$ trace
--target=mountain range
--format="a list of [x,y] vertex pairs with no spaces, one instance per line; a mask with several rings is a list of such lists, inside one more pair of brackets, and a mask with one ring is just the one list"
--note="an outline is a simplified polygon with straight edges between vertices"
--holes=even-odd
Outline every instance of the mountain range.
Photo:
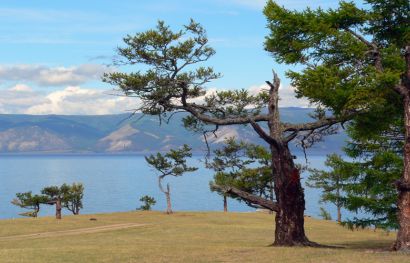
[[[191,146],[194,152],[206,152],[206,145],[202,133],[195,133],[187,130],[183,127],[181,119],[187,115],[182,113],[174,116],[169,123],[160,123],[157,116],[143,116],[139,114],[131,115],[127,114],[107,115],[24,115],[5,114],[0,115],[0,154],[31,153],[57,154],[62,153],[149,153],[159,151],[165,151],[179,146],[185,143]],[[212,148],[220,146],[225,138],[234,136],[243,140],[260,144],[264,143],[250,126],[238,125],[221,127],[216,133],[217,137],[209,134],[208,141]],[[324,141],[316,144],[308,150],[308,154],[321,155],[334,152],[340,152],[347,138],[346,134],[341,130],[338,134],[325,137]],[[309,115],[314,110],[307,108],[293,108],[281,108],[281,120],[293,123],[312,121]],[[298,152],[297,145],[291,144],[292,150]]]

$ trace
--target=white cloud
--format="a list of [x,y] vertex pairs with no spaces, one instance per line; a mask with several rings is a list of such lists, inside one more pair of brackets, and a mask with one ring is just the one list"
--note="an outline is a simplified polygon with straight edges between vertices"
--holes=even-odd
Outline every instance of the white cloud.
[[[306,108],[310,106],[310,105],[307,99],[303,98],[299,99],[295,97],[295,88],[292,86],[282,86],[282,84],[279,88],[279,107],[301,107]],[[268,90],[268,86],[265,84],[266,85],[253,86],[249,88],[250,95],[251,94],[256,94],[262,91],[263,90]]]
[[138,101],[134,98],[130,98],[113,94],[99,89],[83,88],[76,86],[69,86],[62,90],[55,91],[47,94],[43,92],[34,91],[27,85],[19,84],[5,90],[0,90],[0,114],[56,114],[89,115],[114,114],[127,112],[137,107]]
[[41,93],[35,92],[29,87],[26,85],[18,84],[5,90],[0,90],[0,113],[7,114],[24,113],[26,109],[33,105],[38,104],[45,102],[45,98]]
[[18,84],[14,86],[9,89],[10,91],[25,92],[32,92],[32,89],[28,86],[24,84]]
[[19,65],[0,65],[0,81],[5,82],[11,81],[33,83],[42,86],[56,86],[79,85],[91,80],[96,80],[100,78],[104,72],[112,71],[112,69],[100,64],[84,64],[73,67],[50,67],[39,65],[33,65],[21,64]]
[[30,114],[62,114],[85,115],[99,115],[108,114],[123,113],[136,107],[137,103],[136,99],[122,96],[117,96],[111,95],[101,90],[81,88],[77,86],[71,86],[61,90],[50,93],[46,97],[46,101],[40,104],[34,105],[27,109],[25,113]]
[[[125,97],[121,93],[92,88],[85,88],[78,86],[69,86],[63,89],[47,93],[40,91],[33,90],[30,86],[22,84],[21,83],[4,90],[0,90],[0,114],[32,114],[36,115],[49,114],[78,115],[98,115],[123,113],[131,111],[137,108],[139,104],[139,100],[135,98]],[[279,90],[280,96],[279,107],[309,107],[309,102],[305,99],[295,99],[294,88],[289,86],[285,87],[281,86]],[[269,88],[265,85],[255,85],[248,89],[251,94],[258,94],[261,90]],[[214,94],[218,90],[214,88],[209,88],[206,93],[207,96]],[[204,96],[192,100],[190,102],[203,103]]]

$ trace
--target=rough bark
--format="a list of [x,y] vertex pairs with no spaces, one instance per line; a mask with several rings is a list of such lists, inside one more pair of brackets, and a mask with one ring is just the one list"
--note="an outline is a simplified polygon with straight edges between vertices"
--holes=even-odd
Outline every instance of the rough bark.
[[275,235],[274,246],[301,246],[312,245],[313,243],[309,241],[305,234],[304,227],[304,213],[305,207],[304,192],[300,180],[299,172],[293,161],[293,157],[290,152],[287,143],[282,139],[281,125],[278,104],[279,96],[278,91],[280,82],[275,73],[274,79],[274,83],[268,83],[270,86],[270,99],[268,108],[270,119],[268,123],[269,129],[269,136],[275,140],[279,146],[274,144],[270,144],[272,155],[272,173],[274,177],[274,191],[276,196],[276,200],[278,208],[275,215]]
[[341,211],[341,207],[339,204],[337,207],[337,222],[340,223],[341,223],[342,219]]
[[340,177],[338,176],[336,188],[337,202],[336,200],[337,212],[337,222],[340,224],[342,220],[341,217],[342,217],[341,213],[342,203],[340,199],[340,190],[339,179]]
[[56,219],[61,219],[62,217],[61,212],[62,210],[61,199],[58,198],[55,203],[56,207]]
[[171,205],[170,189],[169,184],[167,184],[167,185],[167,191],[165,192],[167,204],[167,208],[166,212],[167,214],[171,214],[173,213]]
[[225,212],[229,211],[228,210],[227,203],[227,198],[225,194],[223,197],[224,211]]
[[304,193],[300,180],[299,172],[296,168],[293,162],[293,159],[287,147],[281,152],[276,152],[273,156],[273,162],[274,170],[276,173],[274,179],[275,186],[274,187],[278,209],[275,216],[275,222],[276,222],[274,246],[302,246],[311,245],[315,244],[309,241],[305,234],[304,227],[304,212],[305,208]]
[[402,76],[403,83],[406,90],[406,92],[403,97],[404,101],[404,121],[405,125],[404,164],[404,171],[398,185],[398,189],[399,193],[397,207],[398,205],[398,219],[399,227],[396,241],[393,247],[395,250],[406,251],[410,251],[410,190],[403,186],[410,185],[410,46],[407,46],[406,49],[405,57],[407,68],[406,72]]
[[158,185],[160,189],[160,191],[164,193],[166,197],[167,205],[166,213],[168,214],[172,214],[173,213],[171,203],[170,191],[170,187],[168,183],[167,186],[167,190],[164,190],[163,186],[162,185],[162,179],[164,179],[166,175],[162,175],[158,177]]

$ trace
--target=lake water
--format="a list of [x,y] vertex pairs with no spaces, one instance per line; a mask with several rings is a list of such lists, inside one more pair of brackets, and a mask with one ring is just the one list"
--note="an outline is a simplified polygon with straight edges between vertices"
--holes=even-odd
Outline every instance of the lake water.
[[[143,156],[133,155],[36,155],[32,156],[26,155],[2,155],[0,159],[0,218],[15,218],[25,210],[15,206],[10,203],[17,192],[33,191],[33,193],[39,193],[44,186],[59,185],[66,183],[81,182],[85,185],[84,201],[83,199],[84,208],[80,213],[94,213],[127,211],[134,210],[140,206],[139,198],[144,195],[151,195],[158,201],[153,210],[165,210],[165,199],[163,194],[159,191],[156,173],[146,163]],[[209,182],[212,178],[212,171],[201,168],[197,171],[177,178],[171,178],[163,183],[170,182],[172,203],[174,211],[190,210],[199,211],[222,211],[222,198],[209,190]],[[306,214],[317,217],[319,213],[319,204],[320,190],[305,187],[306,205]],[[254,211],[255,209],[237,201],[229,199],[228,204],[229,211]],[[320,156],[309,157],[310,167],[322,168],[326,157]],[[52,206],[43,206],[40,212],[40,216],[53,215],[54,211]],[[203,167],[202,156],[191,158],[191,164]],[[336,218],[335,208],[331,205],[321,205],[331,212],[332,216]],[[296,161],[304,163],[304,158],[300,157]]]

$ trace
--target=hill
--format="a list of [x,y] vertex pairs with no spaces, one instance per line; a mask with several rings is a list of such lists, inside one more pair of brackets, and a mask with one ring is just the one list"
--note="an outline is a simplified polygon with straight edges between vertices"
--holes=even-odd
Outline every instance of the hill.
[[[410,262],[410,255],[388,252],[389,247],[395,237],[395,233],[387,234],[379,231],[367,230],[350,231],[334,222],[306,218],[306,228],[309,239],[325,245],[336,246],[344,248],[277,248],[269,246],[273,240],[273,215],[261,213],[184,212],[180,212],[170,215],[159,212],[130,212],[125,213],[67,216],[60,221],[50,218],[0,220],[0,262],[88,262],[259,262],[328,262],[339,263],[357,262],[368,263],[387,262]],[[89,221],[92,216],[97,221]]]
[[[194,133],[186,130],[182,125],[181,119],[186,115],[182,113],[174,116],[171,122],[161,124],[156,116],[148,116],[142,117],[139,113],[131,117],[129,114],[84,116],[54,115],[0,115],[0,153],[128,153],[142,153],[160,151],[165,151],[171,148],[177,147],[184,143],[190,144],[196,152],[202,152],[206,149],[202,133]],[[217,137],[209,136],[209,142],[214,145],[218,145],[227,137],[234,136],[247,141],[258,143],[263,143],[256,133],[249,126],[226,126],[219,129],[217,133]],[[343,132],[327,137],[324,142],[319,143],[309,150],[310,154],[320,155],[331,152],[340,152],[347,137]],[[296,123],[309,121],[312,109],[300,108],[281,108],[281,117],[283,121]]]

